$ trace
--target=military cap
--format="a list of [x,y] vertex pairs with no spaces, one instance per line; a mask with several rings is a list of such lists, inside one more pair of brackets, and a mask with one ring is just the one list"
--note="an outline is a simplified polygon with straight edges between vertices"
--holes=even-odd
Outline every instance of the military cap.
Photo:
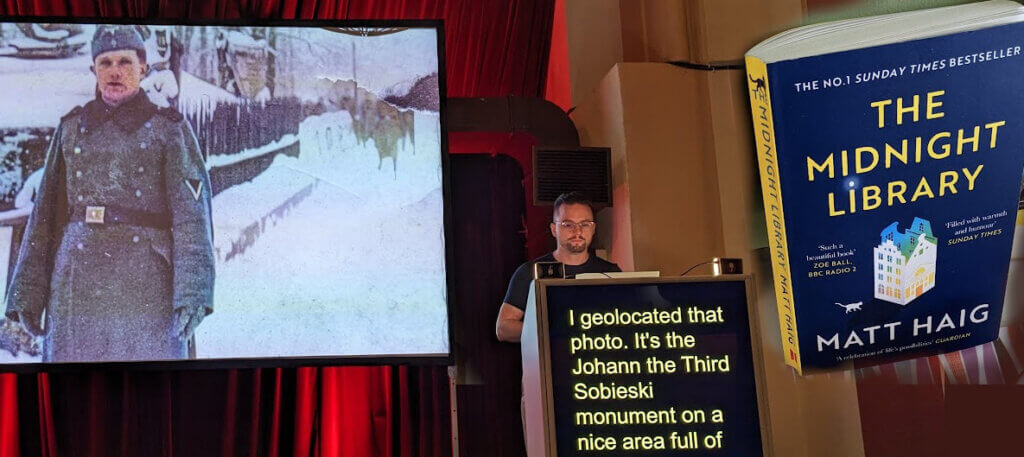
[[141,60],[145,60],[146,56],[145,46],[141,36],[134,26],[124,25],[101,25],[98,26],[91,42],[92,52],[92,57],[94,60],[101,54],[112,51],[123,50],[134,50],[138,53]]

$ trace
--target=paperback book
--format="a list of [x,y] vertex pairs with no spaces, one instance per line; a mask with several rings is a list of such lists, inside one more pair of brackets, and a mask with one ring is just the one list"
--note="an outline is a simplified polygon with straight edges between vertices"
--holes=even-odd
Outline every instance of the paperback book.
[[957,350],[995,340],[998,334],[1024,172],[1024,37],[1024,7],[1010,0],[987,2],[812,25],[784,32],[752,48],[746,56],[749,89],[785,361],[796,369],[827,369],[847,361],[884,362]]

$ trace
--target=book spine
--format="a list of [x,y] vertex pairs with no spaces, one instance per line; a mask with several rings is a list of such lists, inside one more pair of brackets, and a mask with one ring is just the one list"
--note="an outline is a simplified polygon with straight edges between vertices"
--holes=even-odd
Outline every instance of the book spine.
[[783,352],[786,364],[792,366],[798,373],[802,372],[793,296],[793,289],[781,190],[780,166],[776,146],[776,132],[771,103],[771,96],[767,66],[763,61],[755,57],[746,56],[746,65],[753,123],[760,173],[775,290],[782,340]]

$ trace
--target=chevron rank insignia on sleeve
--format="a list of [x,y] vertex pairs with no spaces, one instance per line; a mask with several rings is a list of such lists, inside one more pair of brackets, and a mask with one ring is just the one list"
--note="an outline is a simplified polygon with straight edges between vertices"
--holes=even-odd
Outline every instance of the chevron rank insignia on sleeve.
[[195,179],[185,178],[185,183],[195,200],[198,200],[202,192],[203,184],[201,180]]

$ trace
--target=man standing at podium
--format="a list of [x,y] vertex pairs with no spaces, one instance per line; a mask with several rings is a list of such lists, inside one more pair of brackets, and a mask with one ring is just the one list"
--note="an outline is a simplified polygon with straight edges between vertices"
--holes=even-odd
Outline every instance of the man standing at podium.
[[514,342],[520,341],[530,284],[533,279],[533,264],[537,262],[561,262],[564,266],[565,278],[572,278],[581,273],[618,272],[622,270],[615,264],[599,258],[588,251],[596,230],[596,225],[592,203],[589,199],[579,192],[570,192],[561,195],[555,200],[553,208],[553,218],[550,229],[557,242],[557,250],[519,266],[512,277],[498,315],[496,327],[497,338],[501,341]]

